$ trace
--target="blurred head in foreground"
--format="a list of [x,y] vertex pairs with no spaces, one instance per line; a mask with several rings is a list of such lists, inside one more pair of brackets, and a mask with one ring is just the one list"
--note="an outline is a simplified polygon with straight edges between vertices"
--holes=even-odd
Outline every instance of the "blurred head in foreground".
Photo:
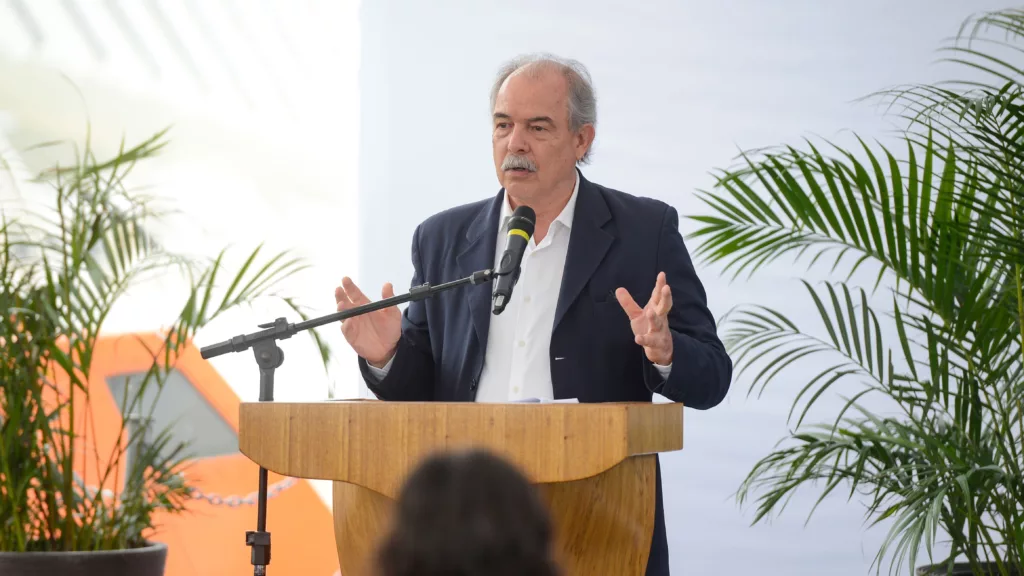
[[551,555],[552,530],[546,508],[524,476],[507,462],[486,452],[475,450],[467,452],[438,454],[428,459],[417,468],[406,482],[398,499],[391,531],[378,551],[377,572],[379,576],[555,576],[559,574]]

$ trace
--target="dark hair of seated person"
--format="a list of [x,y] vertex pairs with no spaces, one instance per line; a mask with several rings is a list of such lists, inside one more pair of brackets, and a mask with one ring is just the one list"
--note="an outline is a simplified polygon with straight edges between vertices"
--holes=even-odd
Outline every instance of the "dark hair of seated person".
[[552,529],[546,508],[523,474],[503,459],[483,451],[438,454],[430,457],[414,470],[404,485],[397,501],[391,531],[377,551],[377,576],[556,576],[560,574],[551,555]]

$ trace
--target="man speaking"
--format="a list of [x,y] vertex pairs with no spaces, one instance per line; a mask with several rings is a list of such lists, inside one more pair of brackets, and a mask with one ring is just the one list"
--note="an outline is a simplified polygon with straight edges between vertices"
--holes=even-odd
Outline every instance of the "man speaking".
[[[528,398],[577,399],[581,402],[651,402],[653,392],[696,409],[708,409],[720,403],[729,389],[733,365],[716,333],[716,325],[680,233],[677,212],[665,203],[616,191],[586,180],[576,166],[586,162],[595,137],[596,101],[588,72],[580,63],[546,55],[519,58],[502,67],[491,92],[493,157],[501,191],[494,197],[434,214],[418,226],[412,239],[413,285],[442,283],[500,266],[508,238],[530,238],[523,251],[520,274],[510,295],[508,280],[497,279],[491,288],[469,285],[409,304],[403,315],[395,306],[343,321],[342,333],[356,352],[367,387],[380,399],[395,401],[476,401],[505,402]],[[657,477],[655,525],[647,575],[670,574],[659,468]],[[338,311],[369,302],[367,296],[347,277],[335,291]],[[516,223],[532,210],[535,216],[532,236]],[[384,298],[395,295],[390,282],[381,291]]]

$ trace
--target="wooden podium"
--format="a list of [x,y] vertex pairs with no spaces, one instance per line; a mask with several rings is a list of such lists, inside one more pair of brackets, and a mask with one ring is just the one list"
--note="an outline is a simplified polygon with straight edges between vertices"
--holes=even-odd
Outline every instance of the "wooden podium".
[[[309,403],[243,403],[240,408],[239,443],[242,454],[269,470],[286,476],[334,480],[333,496],[336,544],[343,576],[368,576],[377,541],[388,530],[392,505],[406,477],[423,458],[436,451],[473,447],[489,449],[513,462],[537,485],[551,513],[556,535],[555,551],[566,575],[644,575],[649,554],[655,513],[655,453],[682,449],[683,405],[674,403],[543,404],[531,403],[400,403],[356,400]],[[273,510],[268,511],[268,526],[273,526]]]

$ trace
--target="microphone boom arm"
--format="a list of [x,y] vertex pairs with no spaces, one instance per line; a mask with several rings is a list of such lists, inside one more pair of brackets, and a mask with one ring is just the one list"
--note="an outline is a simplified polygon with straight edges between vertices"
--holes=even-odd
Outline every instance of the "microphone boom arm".
[[257,345],[261,342],[287,339],[299,332],[393,306],[407,302],[424,300],[442,292],[467,284],[479,284],[512,272],[484,270],[474,273],[470,276],[457,280],[433,286],[427,283],[412,287],[408,293],[373,302],[298,323],[288,323],[286,319],[280,317],[271,323],[260,324],[261,331],[239,335],[224,341],[201,348],[202,359],[208,359],[232,352],[241,352]]

